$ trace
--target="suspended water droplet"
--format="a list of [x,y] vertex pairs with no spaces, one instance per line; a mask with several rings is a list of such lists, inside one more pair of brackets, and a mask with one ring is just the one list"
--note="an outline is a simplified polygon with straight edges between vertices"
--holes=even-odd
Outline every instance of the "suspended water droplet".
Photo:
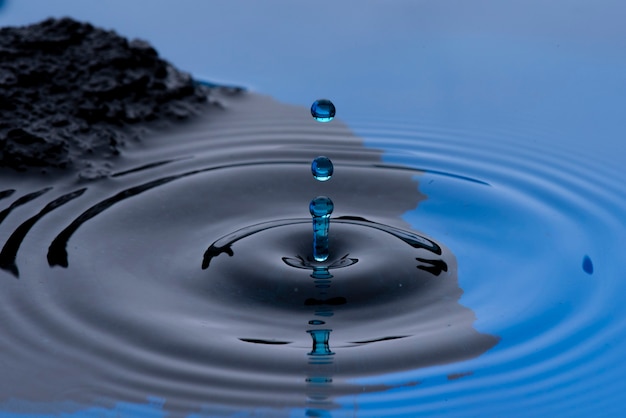
[[334,118],[336,110],[334,104],[330,100],[324,99],[319,99],[314,102],[311,107],[311,113],[313,117],[319,122],[329,122]]
[[330,179],[333,174],[334,167],[332,161],[328,158],[324,156],[317,156],[313,161],[311,165],[311,171],[314,178],[319,181],[326,181]]
[[325,321],[319,320],[310,320],[308,323],[311,325],[321,325],[325,324]]
[[332,213],[334,206],[332,201],[330,198],[323,196],[319,196],[312,200],[309,206],[310,212],[313,217],[313,256],[316,261],[321,262],[327,260],[329,255],[328,242],[328,238],[330,219],[330,214]]

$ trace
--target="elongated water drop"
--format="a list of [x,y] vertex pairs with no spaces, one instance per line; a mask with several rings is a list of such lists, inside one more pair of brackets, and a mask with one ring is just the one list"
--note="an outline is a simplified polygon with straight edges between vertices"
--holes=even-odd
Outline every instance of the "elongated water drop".
[[329,254],[328,243],[328,238],[330,219],[330,215],[333,211],[334,206],[332,201],[330,198],[323,196],[319,196],[312,200],[309,206],[310,212],[313,217],[313,256],[315,260],[319,262],[324,261],[328,258]]
[[332,161],[328,158],[324,156],[318,156],[312,161],[311,168],[312,174],[315,179],[319,181],[326,181],[330,179],[333,174],[334,168]]
[[334,104],[330,100],[324,99],[319,99],[314,102],[311,107],[311,113],[314,119],[320,122],[330,122],[334,118],[336,110]]

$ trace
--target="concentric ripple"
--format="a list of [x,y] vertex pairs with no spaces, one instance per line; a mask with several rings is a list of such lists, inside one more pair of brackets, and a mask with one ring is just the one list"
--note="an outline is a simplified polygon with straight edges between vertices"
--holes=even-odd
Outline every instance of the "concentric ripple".
[[[621,169],[569,150],[544,148],[550,137],[539,132],[528,134],[517,132],[457,132],[418,126],[365,123],[354,123],[355,130],[371,147],[386,146],[385,162],[423,169],[419,189],[429,198],[403,216],[406,221],[432,236],[442,237],[458,259],[460,287],[466,291],[460,302],[476,311],[478,331],[501,336],[501,342],[486,355],[466,362],[368,379],[358,379],[359,383],[399,383],[418,380],[423,383],[418,387],[358,398],[363,416],[377,416],[375,411],[386,410],[389,416],[467,416],[468,412],[481,416],[537,416],[551,413],[562,416],[584,416],[599,408],[607,416],[618,416],[617,391],[624,386],[616,383],[625,370],[619,361],[624,345],[626,312],[616,295],[624,293],[623,271],[626,263],[619,254],[625,230],[623,219],[626,207]],[[485,180],[491,187],[477,187],[468,182],[458,182],[456,175]],[[524,405],[523,409],[512,412],[511,405]],[[354,400],[345,398],[340,403],[353,405]]]
[[[605,383],[611,374],[582,379],[594,367],[608,367],[619,350],[606,344],[624,337],[623,324],[612,316],[624,310],[613,295],[625,290],[616,278],[624,263],[615,258],[624,229],[620,215],[625,207],[613,172],[585,164],[589,161],[519,145],[513,134],[500,141],[484,133],[447,132],[400,125],[355,124],[360,139],[337,120],[322,125],[311,120],[307,109],[285,106],[253,94],[223,99],[228,108],[185,131],[165,132],[149,144],[136,144],[110,179],[80,185],[65,177],[51,183],[28,177],[3,180],[0,266],[4,289],[0,309],[2,363],[0,401],[21,400],[51,413],[159,399],[170,416],[229,416],[238,411],[270,411],[271,416],[347,416],[358,405],[360,416],[417,416],[442,411],[452,414],[501,410],[518,397],[533,397],[530,408],[559,403],[561,407],[578,408],[578,398],[592,396],[589,386]],[[309,201],[320,194],[333,198],[328,260],[314,259]],[[332,179],[321,184],[311,177],[310,161],[322,153],[335,163]]]

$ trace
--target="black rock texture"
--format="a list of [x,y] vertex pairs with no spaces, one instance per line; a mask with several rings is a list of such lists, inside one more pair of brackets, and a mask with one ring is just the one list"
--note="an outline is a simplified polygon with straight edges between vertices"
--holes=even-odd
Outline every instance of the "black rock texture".
[[210,89],[195,82],[189,74],[180,71],[159,57],[154,48],[142,40],[129,41],[113,32],[96,28],[90,24],[64,18],[46,20],[40,23],[22,27],[9,27],[0,29],[0,166],[21,170],[31,167],[50,167],[83,169],[84,161],[110,159],[119,154],[126,139],[139,137],[146,125],[156,120],[183,120],[206,110]]

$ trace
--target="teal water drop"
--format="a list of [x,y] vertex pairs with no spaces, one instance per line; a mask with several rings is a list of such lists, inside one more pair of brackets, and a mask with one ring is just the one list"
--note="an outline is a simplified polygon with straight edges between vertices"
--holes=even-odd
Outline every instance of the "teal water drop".
[[336,110],[334,104],[330,100],[324,99],[319,99],[314,102],[311,107],[311,113],[314,119],[315,119],[319,122],[330,122],[334,118]]
[[311,165],[311,171],[314,178],[319,181],[326,181],[330,179],[333,174],[334,168],[332,161],[328,158],[324,156],[317,156],[313,161]]
[[334,205],[331,199],[325,196],[318,196],[310,202],[309,209],[312,216],[317,217],[328,217],[333,211]]

